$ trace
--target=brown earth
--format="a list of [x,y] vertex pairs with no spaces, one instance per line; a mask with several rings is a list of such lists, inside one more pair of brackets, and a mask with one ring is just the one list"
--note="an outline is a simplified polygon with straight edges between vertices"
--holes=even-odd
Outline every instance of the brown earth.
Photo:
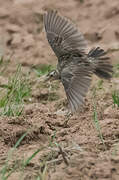
[[[97,77],[93,77],[93,81],[86,99],[86,103],[79,113],[69,118],[61,114],[59,110],[67,104],[65,102],[66,98],[63,89],[59,83],[57,85],[57,89],[53,90],[54,91],[49,90],[49,84],[45,86],[40,86],[40,82],[33,70],[29,76],[30,81],[31,79],[32,91],[31,103],[25,105],[23,116],[17,117],[0,117],[0,168],[2,168],[8,155],[8,153],[22,135],[29,129],[30,129],[29,133],[23,140],[15,152],[14,155],[10,161],[10,166],[11,168],[16,161],[18,166],[8,179],[13,180],[22,179],[27,180],[31,179],[34,180],[39,175],[43,177],[40,179],[53,180],[66,180],[70,179],[75,180],[119,180],[119,108],[113,106],[112,98],[111,94],[114,89],[119,90],[119,77],[112,78],[111,82],[104,81],[100,89],[99,86],[99,80]],[[107,50],[112,60],[113,64],[119,63],[119,0],[90,0],[86,1],[74,0],[59,1],[55,0],[36,0],[38,1],[30,0],[4,0],[6,1],[0,0],[0,53],[5,55],[5,57],[11,57],[10,65],[4,76],[0,76],[0,83],[6,82],[8,78],[16,69],[16,65],[20,62],[23,66],[23,71],[26,72],[34,65],[45,64],[56,64],[56,58],[49,46],[45,36],[43,25],[42,16],[45,10],[53,8],[58,10],[62,15],[67,17],[77,24],[77,25],[84,34],[88,41],[89,47],[100,46]],[[19,167],[22,160],[27,158],[34,153],[38,149],[42,149],[32,160],[23,171]],[[100,126],[97,130],[93,119],[94,111],[94,103],[96,103],[97,111]],[[96,87],[96,96],[94,99],[93,92],[94,87]],[[54,81],[54,86],[56,85]]]

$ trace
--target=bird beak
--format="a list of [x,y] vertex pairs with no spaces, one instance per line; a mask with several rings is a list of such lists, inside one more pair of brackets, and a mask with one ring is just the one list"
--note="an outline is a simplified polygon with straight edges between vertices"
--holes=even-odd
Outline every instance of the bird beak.
[[41,81],[39,82],[46,82],[50,80],[50,76],[47,75],[49,74],[41,76],[39,80]]

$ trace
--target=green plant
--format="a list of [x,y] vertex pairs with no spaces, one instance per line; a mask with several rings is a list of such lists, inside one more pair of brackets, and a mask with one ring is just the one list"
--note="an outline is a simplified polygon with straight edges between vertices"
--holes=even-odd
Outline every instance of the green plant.
[[113,147],[112,155],[115,156],[119,155],[118,154],[119,148],[119,142],[118,142],[114,144]]
[[84,0],[80,0],[80,3],[84,3]]
[[3,74],[6,70],[10,62],[10,59],[5,60],[3,56],[0,56],[0,76],[3,75]]
[[114,65],[113,70],[113,77],[119,77],[119,64],[115,64],[117,65]]
[[49,145],[47,146],[52,147],[54,146],[54,142],[56,142],[56,129],[51,137],[49,137]]
[[4,92],[2,97],[0,99],[0,106],[1,110],[0,115],[13,116],[17,116],[21,115],[21,114],[23,110],[23,106],[24,102],[30,95],[31,90],[30,86],[28,82],[28,78],[23,76],[21,68],[21,65],[18,65],[17,69],[15,73],[12,77],[9,78],[8,83],[9,84],[4,84],[0,85],[1,88],[3,88]]
[[93,91],[93,118],[94,124],[96,128],[98,135],[101,141],[104,146],[105,151],[106,149],[106,147],[103,137],[101,130],[101,129],[98,117],[97,109],[97,105],[96,101],[97,103],[96,98],[96,88],[94,88]]
[[23,164],[23,168],[25,168],[30,162],[40,151],[40,149],[39,149],[35,151],[30,157],[25,160]]
[[103,89],[103,81],[104,80],[100,79],[97,84],[97,89]]
[[102,135],[100,126],[99,122],[98,115],[96,107],[95,103],[93,109],[94,107],[93,118],[93,119],[96,129],[98,133],[98,137],[99,136],[101,141],[104,146],[104,147],[106,151],[106,147],[104,142],[103,135]]
[[116,104],[119,108],[119,91],[113,91],[112,93],[112,97],[114,105],[115,106]]
[[39,176],[35,179],[37,180],[41,180],[40,176]]
[[40,64],[42,65],[34,67],[33,68],[35,71],[38,77],[42,76],[43,75],[47,74],[54,69],[53,66],[44,64]]
[[16,143],[14,147],[8,152],[8,156],[6,160],[5,164],[1,170],[0,169],[0,174],[1,180],[7,180],[16,169],[17,168],[16,163],[15,163],[11,169],[9,166],[9,161],[12,159],[13,155],[13,154],[17,148],[20,144],[23,139],[24,139],[28,132],[24,133]]
[[[6,161],[4,165],[0,171],[0,179],[3,180],[7,180],[11,175],[13,173],[17,170],[19,169],[19,171],[20,169],[23,176],[24,170],[26,167],[31,161],[44,147],[35,151],[32,155],[25,160],[22,160],[20,164],[18,164],[17,159],[13,164],[11,168],[10,163],[10,162],[12,159],[14,155],[15,151],[18,147],[23,139],[25,138],[29,131],[28,131],[22,135],[16,143],[14,147],[8,152],[8,155]],[[20,178],[21,180],[21,175]]]

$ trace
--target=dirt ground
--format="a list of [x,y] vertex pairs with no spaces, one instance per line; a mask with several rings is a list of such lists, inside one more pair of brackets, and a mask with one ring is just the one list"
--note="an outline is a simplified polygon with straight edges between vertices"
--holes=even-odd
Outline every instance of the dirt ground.
[[[39,179],[52,180],[119,180],[119,108],[113,107],[112,94],[113,89],[119,90],[119,77],[113,77],[110,82],[104,81],[100,89],[99,86],[99,78],[93,76],[92,84],[86,98],[86,103],[79,113],[74,115],[68,119],[58,111],[65,106],[66,97],[62,85],[58,82],[57,87],[54,91],[57,98],[49,99],[49,89],[46,87],[44,88],[40,86],[40,81],[36,74],[32,71],[28,78],[31,79],[32,93],[30,104],[26,102],[23,115],[18,117],[0,117],[0,168],[2,168],[5,163],[6,158],[10,150],[21,136],[29,129],[30,129],[29,133],[23,140],[15,152],[10,164],[11,168],[15,161],[19,165],[22,160],[27,158],[34,153],[37,149],[41,149],[40,151],[32,160],[23,171],[19,167],[14,171],[8,179],[13,180],[23,179],[26,180],[35,180],[37,176],[42,177]],[[46,38],[43,26],[42,16],[45,11],[49,9],[57,9],[62,15],[67,17],[77,24],[77,25],[88,41],[88,50],[92,47],[99,46],[107,50],[113,64],[119,63],[119,0],[114,0],[59,0],[61,1],[53,0],[25,0],[0,0],[0,53],[5,55],[5,57],[11,57],[11,61],[7,72],[4,76],[0,76],[0,82],[6,82],[8,78],[16,70],[16,64],[21,63],[25,73],[34,65],[47,64],[55,65],[57,62],[56,58],[49,45]],[[97,129],[93,119],[94,111],[94,102],[96,102],[100,129]],[[96,97],[93,99],[93,90],[96,86]]]

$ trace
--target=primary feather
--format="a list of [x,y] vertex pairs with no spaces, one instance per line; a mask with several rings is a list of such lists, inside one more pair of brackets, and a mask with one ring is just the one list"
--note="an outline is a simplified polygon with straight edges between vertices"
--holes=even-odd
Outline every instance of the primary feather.
[[71,50],[76,50],[76,49],[82,52],[85,50],[86,45],[86,41],[85,41],[83,36],[72,23],[68,20],[58,15],[57,11],[49,11],[48,13],[44,15],[44,20],[45,28],[47,35],[48,42],[49,42],[53,50],[58,58],[65,53],[67,53]]

